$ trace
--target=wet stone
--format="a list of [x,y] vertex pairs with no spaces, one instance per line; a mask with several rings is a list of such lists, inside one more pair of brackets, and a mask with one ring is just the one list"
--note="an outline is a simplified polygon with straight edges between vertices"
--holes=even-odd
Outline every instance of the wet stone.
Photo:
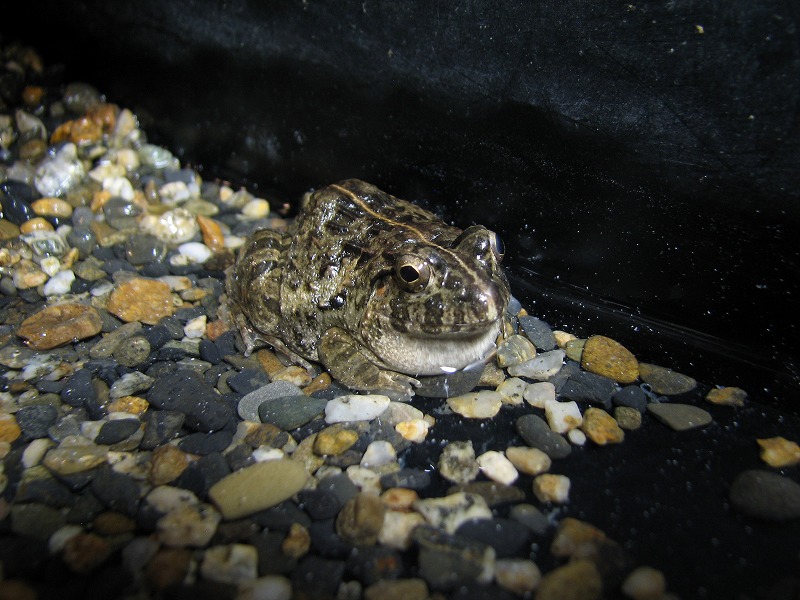
[[21,408],[16,414],[17,423],[22,432],[22,436],[25,441],[29,440],[47,437],[48,433],[48,428],[52,426],[56,423],[58,416],[58,411],[53,405],[32,405]]
[[129,338],[120,343],[115,349],[113,353],[113,358],[120,364],[127,367],[135,367],[145,362],[149,356],[151,351],[150,345],[145,337],[136,335]]
[[136,234],[129,237],[125,243],[125,258],[131,265],[143,265],[163,261],[167,253],[167,245],[153,236],[148,234]]
[[101,322],[100,317],[96,310],[90,306],[73,303],[66,303],[46,307],[22,322],[17,330],[17,335],[27,340],[31,347],[41,350],[47,350],[81,339],[90,338],[101,331]]
[[536,348],[545,351],[549,351],[556,348],[556,341],[552,330],[548,324],[537,317],[529,316],[521,316],[519,319],[519,324],[526,336],[534,344]]
[[671,428],[676,431],[682,431],[705,426],[712,422],[712,418],[710,413],[696,406],[685,404],[661,403],[652,403],[648,405],[648,411],[652,414],[660,421]]
[[640,386],[632,385],[623,387],[612,395],[612,403],[614,406],[629,407],[634,409],[643,414],[646,413],[648,401],[647,396]]
[[427,488],[431,483],[431,477],[429,473],[420,469],[404,468],[399,471],[381,476],[380,482],[383,489],[394,488],[404,488],[416,490],[422,490]]
[[150,410],[144,415],[143,420],[145,432],[139,447],[145,450],[153,449],[160,445],[169,441],[176,437],[182,426],[185,419],[185,415],[179,411],[161,410]]
[[147,324],[156,324],[163,317],[172,315],[174,311],[174,305],[168,285],[159,281],[141,278],[134,278],[116,286],[109,297],[107,307],[108,311],[126,322],[137,321]]
[[521,335],[514,334],[508,337],[498,346],[496,358],[499,366],[503,368],[513,365],[516,365],[536,357],[536,349],[533,343],[527,338]]
[[292,581],[293,597],[299,600],[311,599],[332,600],[337,597],[337,592],[344,577],[346,563],[342,560],[335,560],[309,555],[301,561],[291,576]]
[[346,560],[346,570],[354,577],[364,585],[371,585],[383,580],[392,580],[397,578],[403,570],[403,564],[400,554],[393,549],[381,546],[362,547],[356,547]]
[[36,503],[24,503],[22,504],[14,504],[11,508],[10,515],[11,531],[18,535],[27,536],[46,541],[55,532],[67,523],[63,512],[55,508]]
[[601,598],[602,590],[602,582],[599,572],[593,563],[586,559],[579,559],[557,568],[545,575],[538,586],[536,596],[537,600],[562,600],[566,598],[573,600],[595,600]]
[[140,496],[139,484],[128,476],[115,472],[108,468],[102,468],[95,476],[90,485],[92,493],[109,509],[131,516],[135,515],[139,504]]
[[439,590],[448,590],[458,585],[474,581],[487,583],[491,580],[494,570],[495,554],[492,548],[484,544],[458,536],[447,534],[427,526],[417,527],[412,536],[419,549],[418,562],[420,576],[426,581],[431,588]]
[[562,368],[565,355],[563,350],[558,349],[540,354],[533,358],[517,365],[513,365],[508,368],[509,375],[516,377],[526,377],[540,381],[549,379],[557,374]]
[[117,419],[111,420],[103,424],[94,440],[97,445],[109,445],[116,444],[126,439],[139,430],[141,424],[139,420],[134,418],[128,419]]
[[490,519],[469,520],[460,525],[456,531],[456,535],[471,539],[494,548],[497,558],[505,558],[517,556],[526,556],[529,552],[533,537],[531,531],[526,528],[520,527],[518,522],[508,519],[495,517]]
[[559,395],[564,399],[591,403],[600,405],[607,409],[611,409],[611,397],[617,389],[617,385],[612,379],[584,371],[581,371],[572,375],[559,390]]
[[761,449],[760,454],[760,458],[771,467],[781,468],[795,465],[800,463],[800,447],[797,443],[778,436],[778,437],[759,439],[756,440]]
[[361,493],[347,501],[338,515],[335,522],[336,530],[343,540],[354,545],[373,545],[377,542],[377,538],[382,526],[386,508],[378,497],[365,493]]
[[591,441],[599,445],[604,445],[612,443],[621,443],[624,439],[624,433],[612,416],[603,410],[598,408],[591,407],[586,410],[584,414],[584,419],[581,425],[581,429]]
[[730,500],[735,508],[746,515],[769,521],[781,522],[800,519],[800,484],[785,476],[770,471],[754,469],[742,472],[736,477],[731,486],[730,493]]
[[114,377],[110,377],[114,381],[109,391],[110,398],[117,399],[127,396],[132,396],[151,388],[154,379],[138,371],[133,371],[122,376],[117,379]]
[[509,518],[525,526],[537,536],[544,536],[550,527],[550,522],[547,516],[541,512],[538,508],[530,504],[517,504],[510,509]]
[[221,429],[234,418],[233,412],[231,408],[213,388],[195,371],[183,369],[167,375],[155,382],[148,392],[147,397],[148,402],[156,408],[181,412],[186,415],[185,425],[195,430],[209,432]]
[[696,381],[690,377],[663,367],[646,363],[640,363],[640,376],[642,380],[650,386],[653,392],[664,395],[676,395],[688,392],[692,390],[696,387]]
[[229,377],[227,381],[229,386],[235,391],[241,394],[248,394],[270,383],[269,377],[261,368],[247,368]]
[[636,430],[642,425],[642,413],[634,408],[626,406],[616,406],[614,410],[614,418],[617,422],[620,428],[624,430]]
[[448,398],[468,393],[475,388],[480,380],[482,372],[482,368],[472,368],[470,369],[464,369],[450,374],[428,377],[418,377],[421,385],[414,390],[417,395],[434,398]]
[[747,398],[747,394],[743,389],[736,387],[724,387],[711,389],[706,396],[706,400],[714,404],[738,407],[743,407]]
[[258,407],[258,415],[260,420],[265,423],[271,423],[286,431],[291,431],[304,425],[316,417],[323,414],[327,401],[302,394],[294,396],[290,396],[264,401]]
[[555,459],[564,458],[570,454],[571,448],[570,443],[560,435],[551,430],[546,421],[535,415],[524,415],[515,422],[516,429],[527,445],[545,452],[549,457]]
[[471,441],[460,441],[447,444],[439,458],[438,464],[438,468],[440,475],[449,481],[459,484],[466,483],[474,480],[477,476],[479,472],[479,466],[476,459],[476,455]]
[[233,438],[234,432],[222,430],[209,433],[203,432],[197,432],[181,437],[177,445],[182,451],[203,456],[221,452],[229,446]]

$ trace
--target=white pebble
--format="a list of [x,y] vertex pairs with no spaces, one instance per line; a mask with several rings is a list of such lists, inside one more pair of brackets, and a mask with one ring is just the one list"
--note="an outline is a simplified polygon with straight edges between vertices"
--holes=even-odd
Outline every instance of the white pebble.
[[364,453],[360,462],[361,466],[367,468],[377,468],[395,462],[397,458],[397,454],[392,444],[387,441],[381,440],[377,440],[370,443]]
[[224,238],[224,247],[231,250],[235,250],[244,245],[246,239],[240,236],[230,235],[226,235]]
[[574,445],[579,446],[583,446],[586,442],[586,435],[582,430],[578,429],[573,429],[568,432],[567,437],[570,442]]
[[290,580],[285,577],[278,575],[269,575],[250,581],[240,582],[236,600],[291,600],[292,592],[292,585]]
[[135,196],[134,189],[130,181],[125,177],[108,177],[102,181],[103,190],[108,192],[113,196],[117,196],[122,198],[127,201],[132,201]]
[[154,488],[147,494],[146,501],[152,508],[161,513],[167,513],[173,510],[187,506],[195,506],[199,504],[199,500],[193,492],[180,488],[163,485]]
[[139,157],[136,151],[130,148],[122,148],[117,150],[115,159],[118,166],[123,168],[125,170],[132,170],[138,168],[140,165]]
[[546,382],[537,382],[528,384],[523,394],[524,400],[534,407],[543,409],[547,400],[556,400],[556,394],[555,387],[552,383],[544,381]]
[[269,213],[270,209],[269,203],[263,199],[255,198],[257,199],[252,200],[245,204],[241,211],[244,216],[251,219],[258,219],[266,217]]
[[405,550],[409,549],[412,543],[411,535],[415,528],[425,523],[424,517],[420,514],[416,512],[402,512],[391,510],[387,510],[378,537],[379,544],[398,550]]
[[507,379],[497,387],[496,391],[501,394],[503,403],[513,405],[519,405],[523,403],[523,396],[528,384],[520,378],[513,377]]
[[662,598],[666,591],[666,581],[662,572],[654,568],[647,566],[640,566],[633,570],[626,578],[622,584],[621,589],[624,595],[634,600],[657,600]]
[[88,439],[93,441],[97,436],[102,426],[106,423],[105,419],[100,421],[84,421],[80,426],[81,435]]
[[104,280],[99,283],[90,289],[90,294],[94,297],[103,296],[112,292],[114,288],[114,283],[110,281]]
[[[54,256],[47,256],[42,259],[39,266],[42,271],[51,277],[55,276],[60,270],[61,266],[60,260]],[[74,280],[74,273],[73,278]]]
[[425,415],[420,410],[410,404],[403,402],[392,401],[387,409],[381,416],[382,421],[390,425],[396,425],[402,422],[418,419],[422,419]]
[[192,263],[202,264],[211,257],[213,253],[210,248],[204,244],[199,242],[189,242],[181,244],[178,248],[179,253],[189,258]]
[[390,400],[387,396],[379,395],[354,395],[339,396],[328,402],[325,409],[325,420],[328,424],[351,421],[370,421],[378,417],[388,408]]
[[188,277],[182,276],[168,275],[159,277],[158,280],[168,284],[171,291],[176,292],[183,291],[191,288],[193,285],[192,281]]
[[39,464],[47,450],[55,444],[48,438],[39,438],[32,440],[23,452],[21,461],[23,466],[27,469],[35,466]]
[[187,200],[192,196],[188,185],[182,181],[175,181],[163,184],[159,190],[159,195],[163,204],[170,206],[174,206]]
[[473,392],[459,396],[452,397],[447,399],[447,404],[453,412],[468,418],[485,419],[494,417],[499,411],[502,406],[502,395],[495,391],[484,390],[477,392]]
[[206,331],[207,319],[206,315],[201,315],[188,321],[184,328],[184,333],[186,337],[193,339],[202,338]]
[[122,166],[106,162],[99,165],[90,171],[89,171],[88,176],[98,183],[102,183],[105,180],[110,180],[113,178],[120,178],[125,176],[126,172]]
[[558,373],[562,366],[565,356],[565,352],[559,349],[539,354],[534,358],[517,365],[509,366],[507,370],[510,375],[515,376],[523,376],[538,380],[546,380]]
[[45,296],[63,295],[67,293],[71,290],[71,286],[75,279],[75,273],[71,270],[63,270],[65,271],[60,271],[50,278],[43,288],[43,292]]
[[380,475],[372,470],[356,465],[352,465],[345,470],[348,477],[362,492],[374,495],[379,496],[383,490],[380,481]]
[[200,571],[204,578],[224,583],[235,584],[255,580],[257,576],[258,552],[254,546],[247,544],[232,544],[226,545],[212,546],[205,551]]
[[472,519],[492,519],[492,513],[484,498],[478,494],[462,492],[457,492],[443,497],[417,500],[413,503],[414,510],[421,514],[429,524],[453,534],[461,524]]
[[554,400],[549,400],[545,402],[545,414],[549,425],[552,430],[558,433],[565,433],[580,426],[583,420],[579,407],[575,401],[561,402]]
[[495,564],[495,579],[500,587],[517,595],[522,596],[530,594],[538,585],[541,579],[541,572],[537,565],[531,560],[523,559],[507,558],[509,559],[498,559]]
[[60,197],[81,181],[85,173],[82,162],[77,157],[77,147],[72,142],[63,145],[54,157],[43,160],[36,169],[34,182],[37,190],[43,197]]
[[517,480],[519,475],[516,469],[509,459],[501,453],[496,451],[488,451],[477,457],[477,461],[482,473],[491,480],[504,485],[510,485]]
[[255,449],[252,454],[253,457],[256,462],[263,462],[285,458],[285,454],[281,449],[264,446],[262,446]]

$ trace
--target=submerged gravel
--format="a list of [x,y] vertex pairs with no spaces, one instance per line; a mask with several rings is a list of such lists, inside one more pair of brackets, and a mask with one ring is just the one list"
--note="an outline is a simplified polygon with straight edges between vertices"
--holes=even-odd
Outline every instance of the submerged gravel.
[[[618,342],[599,335],[580,340],[528,314],[515,298],[507,316],[508,336],[487,370],[430,382],[410,405],[383,396],[354,394],[319,372],[288,365],[267,349],[245,358],[224,314],[224,273],[247,234],[259,227],[285,228],[287,220],[270,212],[268,200],[201,177],[164,148],[151,144],[131,111],[108,102],[94,87],[81,83],[45,87],[46,70],[32,49],[4,47],[0,96],[0,514],[0,598],[183,598],[195,595],[225,599],[498,597],[575,598],[669,598],[671,575],[628,554],[628,544],[581,519],[596,496],[637,494],[637,481],[604,488],[625,457],[600,474],[594,465],[608,462],[612,446],[640,448],[630,460],[647,461],[647,436],[668,439],[679,448],[686,436],[719,434],[715,418],[730,422],[748,407],[744,390],[703,386],[687,375],[640,361]],[[797,523],[798,473],[732,467],[724,471],[719,512],[728,520],[758,529],[762,520]],[[759,435],[764,460],[776,468],[796,466],[799,455],[788,420]],[[747,455],[759,460],[754,438]]]

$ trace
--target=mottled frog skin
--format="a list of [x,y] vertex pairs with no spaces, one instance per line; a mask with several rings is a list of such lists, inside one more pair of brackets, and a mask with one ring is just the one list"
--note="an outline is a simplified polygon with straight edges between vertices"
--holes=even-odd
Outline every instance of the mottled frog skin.
[[493,351],[509,298],[509,286],[500,266],[502,251],[496,234],[479,225],[462,230],[448,225],[433,214],[409,202],[394,197],[361,180],[347,180],[313,192],[288,232],[261,230],[254,233],[243,247],[227,278],[228,305],[249,351],[265,342],[305,366],[309,361],[320,362],[336,380],[355,390],[411,394],[421,376],[440,375],[483,361]]

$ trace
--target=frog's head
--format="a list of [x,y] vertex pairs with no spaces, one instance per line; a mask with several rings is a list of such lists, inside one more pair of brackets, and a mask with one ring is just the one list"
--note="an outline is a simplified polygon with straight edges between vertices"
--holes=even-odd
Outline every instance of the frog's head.
[[447,246],[411,239],[386,254],[392,272],[377,279],[362,319],[361,334],[365,343],[391,369],[415,375],[433,375],[461,368],[481,360],[493,349],[510,295],[508,284],[500,266],[503,255],[502,243],[496,234],[481,226],[474,226],[465,230]]

